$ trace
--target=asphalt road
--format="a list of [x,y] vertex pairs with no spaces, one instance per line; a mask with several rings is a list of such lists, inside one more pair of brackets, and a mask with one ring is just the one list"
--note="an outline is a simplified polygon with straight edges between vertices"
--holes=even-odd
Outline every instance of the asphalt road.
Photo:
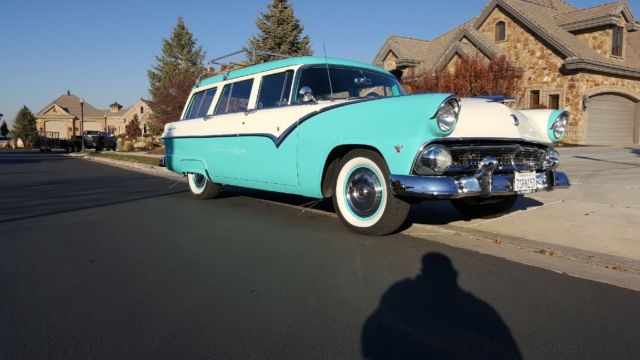
[[[569,276],[402,235],[377,238],[358,236],[345,231],[334,218],[260,200],[265,194],[230,190],[222,200],[198,201],[189,196],[185,184],[55,154],[0,152],[0,359],[356,359],[366,356],[373,359],[471,358],[584,359],[640,359],[640,293]],[[274,196],[284,203],[303,204],[309,199]]]

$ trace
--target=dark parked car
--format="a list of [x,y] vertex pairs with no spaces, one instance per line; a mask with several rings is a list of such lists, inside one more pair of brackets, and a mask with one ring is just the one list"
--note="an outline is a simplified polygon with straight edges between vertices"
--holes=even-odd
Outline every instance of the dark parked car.
[[115,151],[117,146],[117,140],[115,136],[107,132],[93,131],[84,131],[84,136],[85,148],[92,149],[96,149],[97,151],[101,151],[105,149],[109,149]]

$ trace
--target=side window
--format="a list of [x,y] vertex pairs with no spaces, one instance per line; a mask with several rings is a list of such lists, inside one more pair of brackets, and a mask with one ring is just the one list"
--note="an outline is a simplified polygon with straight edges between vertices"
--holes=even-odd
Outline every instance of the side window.
[[193,95],[188,107],[187,111],[185,114],[184,120],[197,118],[201,118],[207,115],[207,112],[217,91],[217,88],[213,88],[198,92]]
[[279,74],[268,75],[263,77],[258,98],[257,109],[278,107],[288,105],[291,89],[294,70],[290,70]]
[[245,111],[247,109],[253,83],[253,79],[252,79],[242,81],[225,85],[215,112],[216,115],[232,113]]

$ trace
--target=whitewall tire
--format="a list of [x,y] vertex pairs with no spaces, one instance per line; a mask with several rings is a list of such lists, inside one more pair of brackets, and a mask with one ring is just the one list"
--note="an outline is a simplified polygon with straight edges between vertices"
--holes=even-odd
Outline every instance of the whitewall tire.
[[396,231],[405,221],[410,207],[408,203],[395,197],[390,191],[389,180],[389,173],[385,161],[378,153],[368,150],[354,150],[341,159],[338,168],[338,172],[335,178],[333,192],[334,207],[339,218],[344,225],[354,232],[371,235],[385,235]]
[[208,199],[218,197],[220,193],[221,189],[221,185],[213,182],[209,181],[206,176],[201,174],[189,173],[187,176],[190,190],[193,196],[200,199]]

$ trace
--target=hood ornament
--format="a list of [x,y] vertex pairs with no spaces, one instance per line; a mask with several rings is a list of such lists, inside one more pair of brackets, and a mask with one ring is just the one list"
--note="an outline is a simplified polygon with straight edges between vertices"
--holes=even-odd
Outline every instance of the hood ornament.
[[515,126],[519,126],[519,121],[517,117],[513,114],[511,114],[511,116],[513,121],[513,125]]

